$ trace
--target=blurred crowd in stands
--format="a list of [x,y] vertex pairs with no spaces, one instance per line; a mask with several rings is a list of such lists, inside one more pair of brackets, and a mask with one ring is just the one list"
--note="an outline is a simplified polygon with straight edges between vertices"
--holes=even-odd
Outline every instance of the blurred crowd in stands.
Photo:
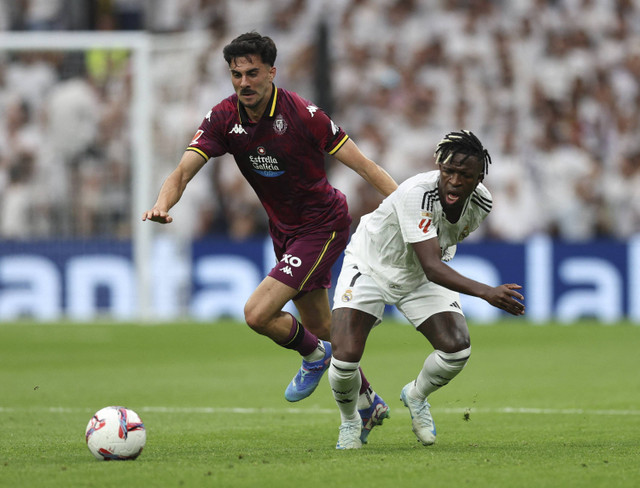
[[[640,0],[154,0],[0,0],[0,32],[70,30],[122,31],[143,30],[154,34],[153,79],[153,122],[154,192],[173,167],[209,108],[233,92],[221,48],[238,34],[254,29],[273,38],[279,50],[275,83],[319,104],[318,69],[328,71],[331,100],[325,108],[363,150],[400,182],[415,173],[435,169],[432,152],[444,133],[465,127],[480,136],[493,159],[485,183],[494,196],[494,209],[477,237],[520,242],[539,232],[575,242],[604,237],[624,239],[640,232]],[[130,140],[131,70],[127,51],[3,51],[0,45],[0,224],[0,239],[30,239],[80,236],[128,238],[137,219],[131,215],[132,146],[141,142]],[[173,231],[194,237],[224,232],[239,240],[266,233],[265,212],[229,157],[209,162],[174,211]],[[349,169],[328,157],[329,180],[347,195],[354,222],[377,205],[381,198]],[[327,25],[329,62],[318,68],[320,23]]]

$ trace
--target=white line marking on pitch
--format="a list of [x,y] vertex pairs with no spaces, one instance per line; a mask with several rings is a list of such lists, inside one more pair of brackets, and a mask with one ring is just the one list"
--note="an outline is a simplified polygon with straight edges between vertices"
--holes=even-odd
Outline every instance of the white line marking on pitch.
[[[338,408],[331,409],[317,407],[301,408],[253,408],[231,407],[202,407],[132,406],[130,407],[139,412],[183,414],[303,414],[327,414],[338,415]],[[459,414],[467,412],[479,414],[519,414],[542,415],[590,415],[613,416],[635,416],[640,415],[640,410],[592,409],[571,408],[567,409],[515,407],[487,408],[460,408],[434,407],[433,412],[443,414]],[[63,413],[93,413],[96,409],[84,408],[52,407],[6,407],[0,406],[0,414],[28,412]],[[395,408],[394,413],[399,411],[409,413],[404,409]]]

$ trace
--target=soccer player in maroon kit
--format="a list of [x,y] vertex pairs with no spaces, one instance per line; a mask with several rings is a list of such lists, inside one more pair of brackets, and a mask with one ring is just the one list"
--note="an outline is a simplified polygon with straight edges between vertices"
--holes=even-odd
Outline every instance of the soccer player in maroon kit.
[[[278,262],[249,298],[244,308],[245,320],[253,330],[268,337],[283,347],[296,350],[303,357],[302,366],[285,391],[287,401],[299,401],[312,393],[329,365],[331,354],[330,335],[331,313],[327,290],[330,285],[331,267],[347,245],[351,221],[345,196],[328,182],[325,170],[325,153],[329,154],[359,174],[385,197],[394,191],[398,185],[383,169],[364,155],[346,133],[319,108],[297,94],[274,86],[276,46],[270,38],[251,32],[239,36],[224,48],[223,55],[228,64],[235,93],[212,108],[206,116],[176,168],[164,182],[154,207],[143,214],[142,219],[168,224],[173,220],[168,212],[180,199],[188,183],[209,159],[228,153],[232,154],[240,170],[258,196],[268,215],[270,233]],[[363,421],[362,441],[366,442],[369,431],[388,416],[388,405],[372,390],[364,375],[357,406]],[[293,300],[301,320],[282,310],[289,300]]]

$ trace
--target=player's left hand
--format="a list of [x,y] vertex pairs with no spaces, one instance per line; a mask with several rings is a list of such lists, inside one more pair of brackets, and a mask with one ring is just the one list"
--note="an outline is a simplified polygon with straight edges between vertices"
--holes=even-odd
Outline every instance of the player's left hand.
[[522,286],[515,284],[504,284],[492,289],[488,297],[486,297],[486,301],[492,305],[505,311],[513,315],[519,316],[525,314],[525,305],[520,301],[524,300],[524,296],[516,290],[522,289]]

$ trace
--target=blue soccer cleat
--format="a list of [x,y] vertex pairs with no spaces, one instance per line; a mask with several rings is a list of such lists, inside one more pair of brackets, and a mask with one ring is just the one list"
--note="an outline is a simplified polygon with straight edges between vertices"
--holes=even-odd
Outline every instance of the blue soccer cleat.
[[384,419],[390,417],[390,410],[388,406],[381,397],[375,394],[374,399],[370,407],[358,410],[360,416],[362,421],[362,431],[361,429],[360,439],[363,444],[367,444],[367,439],[372,429],[378,425],[382,425]]
[[323,359],[312,362],[302,361],[302,365],[298,372],[286,388],[285,395],[286,400],[290,402],[297,402],[311,395],[316,388],[325,372],[329,368],[332,353],[331,344],[326,341],[321,341],[325,351],[325,355]]

